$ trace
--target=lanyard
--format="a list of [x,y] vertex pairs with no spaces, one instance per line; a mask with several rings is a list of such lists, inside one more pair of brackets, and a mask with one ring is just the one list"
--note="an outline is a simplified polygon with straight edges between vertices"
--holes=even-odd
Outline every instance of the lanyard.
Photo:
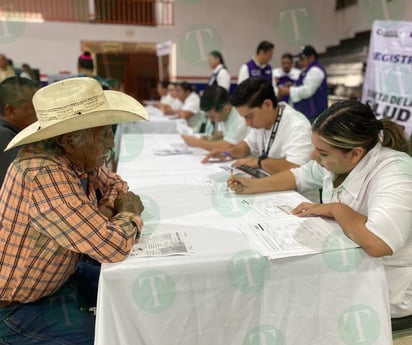
[[268,154],[271,147],[273,143],[278,130],[279,125],[282,117],[283,112],[283,108],[280,106],[278,106],[278,112],[276,120],[272,128],[271,135],[269,139],[268,143],[266,147],[266,151],[264,148],[265,147],[264,138],[262,138],[262,152],[261,157],[264,158],[268,157]]

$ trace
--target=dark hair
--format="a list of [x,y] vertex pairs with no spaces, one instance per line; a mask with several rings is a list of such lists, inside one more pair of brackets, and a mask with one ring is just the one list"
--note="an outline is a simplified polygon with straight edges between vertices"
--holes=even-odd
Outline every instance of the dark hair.
[[219,60],[220,64],[222,64],[225,68],[226,66],[224,62],[223,56],[222,56],[221,52],[214,50],[209,53],[209,55],[211,55]]
[[250,78],[245,80],[237,86],[232,96],[231,103],[235,106],[242,106],[246,105],[250,108],[258,107],[262,106],[263,102],[267,99],[272,100],[273,107],[277,106],[278,102],[277,98],[274,92],[273,85],[265,78]]
[[14,76],[15,77],[10,77],[4,80],[0,84],[0,114],[3,115],[4,108],[7,103],[15,107],[32,101],[33,91],[38,89],[36,82],[30,79]]
[[90,52],[86,51],[81,55],[80,55],[78,59],[78,63],[79,67],[84,68],[82,69],[92,70],[94,69],[94,65],[92,57]]
[[191,92],[195,91],[195,89],[193,85],[185,81],[182,82],[178,83],[177,82],[176,86],[180,86],[184,91],[191,91]]
[[160,83],[163,88],[167,88],[169,86],[170,82],[166,80],[162,80],[164,81],[159,81],[159,85]]
[[374,147],[379,141],[379,136],[381,129],[383,132],[383,140],[382,145],[400,151],[407,152],[408,145],[401,126],[387,119],[377,120],[370,107],[358,101],[352,100],[345,100],[336,103],[320,114],[312,124],[312,130],[318,134],[323,140],[332,146],[346,152],[350,151],[356,147],[361,147],[368,151]]
[[284,53],[283,55],[282,53],[281,59],[287,58],[288,59],[292,61],[293,63],[293,57],[291,53]]
[[200,109],[204,111],[208,111],[214,109],[219,112],[226,104],[230,104],[230,97],[228,91],[224,88],[220,86],[208,86],[204,91],[200,101]]
[[268,41],[264,40],[265,41],[260,42],[256,50],[256,54],[258,54],[261,50],[266,53],[267,52],[272,49],[274,49],[274,44]]

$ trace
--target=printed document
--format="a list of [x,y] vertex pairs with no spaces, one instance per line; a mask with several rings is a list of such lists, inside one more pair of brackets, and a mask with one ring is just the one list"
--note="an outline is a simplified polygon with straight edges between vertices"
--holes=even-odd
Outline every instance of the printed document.
[[290,213],[300,202],[307,201],[297,193],[279,193],[276,195],[258,197],[253,203],[249,201],[248,206],[253,214],[254,220],[238,224],[238,228],[241,232],[261,255],[271,259],[312,254],[336,250],[360,247],[346,236],[335,221],[324,219],[320,217],[312,217],[304,218],[295,216]]
[[139,242],[132,249],[128,258],[139,257],[154,257],[159,256],[182,255],[189,255],[195,253],[189,236],[186,232],[182,232],[174,231],[176,232],[158,233],[154,233],[142,237]]

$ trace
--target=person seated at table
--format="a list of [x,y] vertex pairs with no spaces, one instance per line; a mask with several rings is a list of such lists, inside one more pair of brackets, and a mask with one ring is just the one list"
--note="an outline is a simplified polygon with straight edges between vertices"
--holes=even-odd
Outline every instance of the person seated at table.
[[168,89],[168,93],[170,97],[167,102],[164,99],[160,104],[160,109],[163,113],[165,115],[174,115],[178,109],[180,109],[182,105],[182,102],[178,99],[177,94],[177,83],[173,82],[169,82],[167,89]]
[[7,169],[18,153],[18,148],[4,152],[3,151],[16,134],[24,128],[36,121],[36,115],[31,100],[34,93],[38,88],[33,81],[25,78],[15,76],[6,79],[0,83],[0,159],[1,163],[0,170],[0,187],[2,185]]
[[182,106],[175,112],[176,115],[186,120],[189,126],[193,128],[195,132],[199,132],[201,125],[205,120],[203,115],[200,109],[200,97],[195,91],[194,87],[190,84],[186,82],[182,82],[177,85],[176,90],[178,99],[182,102]]
[[168,87],[169,87],[170,82],[166,80],[162,80],[158,81],[156,89],[157,93],[160,98],[158,101],[152,101],[154,100],[144,102],[145,105],[153,106],[159,108],[164,105],[168,105],[172,104],[175,100],[175,98],[170,95]]
[[383,257],[389,285],[392,317],[401,317],[412,314],[412,158],[402,151],[407,151],[407,143],[401,127],[387,119],[377,120],[369,107],[357,101],[349,100],[334,104],[317,118],[312,125],[312,140],[314,148],[311,156],[312,160],[301,167],[282,172],[262,179],[251,179],[236,177],[229,179],[228,186],[237,193],[248,194],[287,190],[295,190],[302,192],[321,189],[323,203],[302,203],[295,208],[292,213],[300,217],[317,216],[335,219],[346,235],[364,249],[366,253],[374,257]]
[[301,114],[285,103],[278,103],[272,84],[264,78],[249,78],[242,82],[235,90],[231,102],[236,108],[240,115],[251,129],[246,138],[234,147],[224,150],[212,150],[201,162],[207,163],[211,158],[224,160],[228,157],[238,159],[232,166],[246,165],[273,173],[299,166],[307,162],[312,148],[310,137],[311,129],[309,121]]
[[230,96],[226,89],[220,86],[210,86],[205,89],[200,102],[200,106],[201,110],[207,113],[210,123],[214,123],[217,130],[215,133],[208,136],[196,137],[198,136],[180,135],[186,144],[190,146],[198,147],[208,150],[216,149],[223,150],[228,149],[241,142],[246,136],[248,132],[248,128],[245,123],[236,110],[230,103]]
[[96,79],[101,85],[104,90],[108,90],[111,88],[110,85],[105,78],[102,77],[95,74],[94,69],[94,63],[93,58],[90,52],[86,51],[78,57],[78,77],[91,77]]
[[3,343],[26,344],[93,344],[95,317],[83,310],[96,305],[98,270],[92,265],[78,265],[81,255],[85,254],[101,263],[117,262],[125,259],[140,236],[143,224],[140,215],[144,208],[138,196],[128,190],[127,183],[104,167],[106,152],[113,148],[113,135],[111,127],[112,123],[136,121],[148,118],[144,108],[130,96],[117,91],[104,91],[94,78],[82,77],[56,82],[39,90],[34,94],[33,103],[39,121],[27,127],[14,137],[6,149],[23,146],[10,166],[0,193],[0,240],[2,247],[0,262],[0,337]]

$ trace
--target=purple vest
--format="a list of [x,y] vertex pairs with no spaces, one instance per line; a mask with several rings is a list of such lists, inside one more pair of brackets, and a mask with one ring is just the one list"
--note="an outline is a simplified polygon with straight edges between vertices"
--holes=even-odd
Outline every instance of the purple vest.
[[304,99],[292,105],[298,111],[304,114],[309,120],[313,120],[322,112],[328,107],[328,92],[326,72],[323,66],[319,64],[320,63],[316,60],[310,64],[306,70],[302,71],[299,78],[296,83],[296,86],[301,86],[309,70],[313,67],[318,67],[323,71],[325,76],[321,84],[316,91],[310,98]]
[[249,78],[255,78],[262,77],[266,78],[272,85],[272,69],[270,65],[266,65],[266,66],[262,68],[257,65],[253,59],[250,59],[246,64],[248,68],[249,76]]

